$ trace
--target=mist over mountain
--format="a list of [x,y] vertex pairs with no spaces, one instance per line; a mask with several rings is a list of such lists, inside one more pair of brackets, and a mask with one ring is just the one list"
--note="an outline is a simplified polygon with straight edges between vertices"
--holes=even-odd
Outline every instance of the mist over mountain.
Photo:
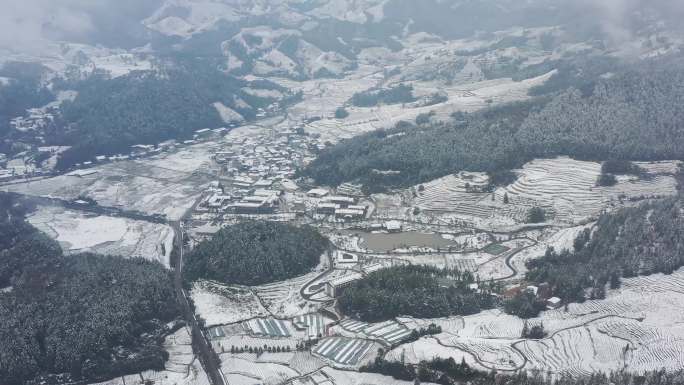
[[[268,25],[274,27],[304,31],[314,28],[317,22],[350,24],[354,26],[379,24],[385,34],[398,36],[405,33],[426,32],[446,38],[466,37],[478,32],[490,32],[515,26],[530,27],[559,25],[578,26],[603,33],[612,43],[621,44],[627,43],[645,29],[657,27],[678,30],[684,6],[677,0],[609,0],[603,1],[529,0],[523,1],[501,0],[429,0],[418,2],[406,0],[368,0],[362,1],[340,0],[275,0],[253,1],[229,0],[151,0],[145,1],[117,0],[32,0],[20,2],[3,0],[0,5],[4,11],[0,17],[2,32],[0,47],[21,51],[34,51],[40,49],[46,41],[63,41],[102,45],[113,48],[133,48],[157,41],[163,36],[188,37],[221,30],[223,23],[246,26]],[[232,37],[227,31],[225,38]]]
[[684,383],[684,205],[684,2],[680,0],[0,0],[0,385],[232,385],[237,384],[376,385],[671,385]]

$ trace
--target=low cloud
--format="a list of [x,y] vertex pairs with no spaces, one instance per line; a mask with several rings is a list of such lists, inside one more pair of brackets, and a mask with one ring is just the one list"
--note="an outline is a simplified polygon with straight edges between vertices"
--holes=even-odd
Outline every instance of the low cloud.
[[684,1],[680,0],[584,0],[580,2],[587,10],[587,16],[591,18],[597,17],[601,27],[609,39],[616,43],[627,43],[632,40],[636,31],[639,27],[638,22],[639,18],[647,20],[652,17],[668,23],[668,27],[675,29],[680,27],[681,19],[684,15]]
[[114,35],[114,34],[125,35],[135,25],[139,25],[139,21],[150,14],[158,6],[161,0],[0,0],[0,48],[23,52],[37,53],[44,48],[47,42],[57,40],[86,41],[92,38],[99,39],[105,34]]
[[22,1],[10,0],[0,0],[0,47],[20,51],[31,52],[40,50],[49,39],[53,38],[52,34],[63,34],[68,35],[85,34],[91,31],[93,27],[92,20],[83,7],[85,1],[67,0],[26,0]]

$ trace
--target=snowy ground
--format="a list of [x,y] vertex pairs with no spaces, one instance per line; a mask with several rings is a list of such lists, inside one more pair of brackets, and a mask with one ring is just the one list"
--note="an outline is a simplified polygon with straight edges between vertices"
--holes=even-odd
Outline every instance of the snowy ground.
[[194,284],[191,293],[191,297],[195,305],[196,311],[206,322],[207,327],[215,325],[230,324],[246,320],[257,317],[268,316],[268,311],[260,303],[257,296],[251,291],[247,289],[233,288],[209,282],[200,281]]
[[437,323],[443,327],[443,333],[433,337],[425,337],[416,342],[398,347],[389,353],[388,358],[398,360],[403,355],[408,362],[415,362],[435,356],[461,358],[481,369],[514,370],[523,368],[552,373],[586,374],[590,372],[626,369],[638,372],[663,368],[675,370],[684,368],[684,357],[680,354],[684,346],[684,269],[667,276],[661,274],[645,277],[625,279],[621,289],[611,290],[605,300],[588,301],[582,304],[569,304],[567,311],[562,309],[543,312],[538,318],[529,320],[530,325],[543,323],[548,336],[540,340],[524,340],[520,338],[523,321],[498,311],[487,311],[473,316],[421,321]]
[[190,331],[184,327],[166,338],[164,342],[164,347],[169,354],[169,358],[165,364],[165,370],[160,372],[152,371],[146,371],[141,373],[128,375],[105,382],[92,385],[121,385],[144,384],[150,381],[155,384],[182,385],[209,385],[210,382],[199,361],[192,351]]
[[46,196],[72,200],[80,196],[86,196],[93,199],[101,205],[139,211],[144,213],[166,215],[171,221],[180,218],[194,203],[208,184],[216,179],[217,171],[210,167],[210,160],[215,143],[203,143],[185,147],[178,151],[159,155],[148,159],[120,161],[97,166],[91,169],[97,173],[81,177],[77,176],[62,175],[52,178],[6,186],[3,190],[36,196]]
[[117,217],[90,215],[56,206],[40,206],[26,218],[30,223],[59,242],[63,249],[68,252],[93,252],[110,255],[118,255],[126,257],[139,257],[161,262],[164,266],[169,267],[169,260],[174,236],[174,232],[169,226]]

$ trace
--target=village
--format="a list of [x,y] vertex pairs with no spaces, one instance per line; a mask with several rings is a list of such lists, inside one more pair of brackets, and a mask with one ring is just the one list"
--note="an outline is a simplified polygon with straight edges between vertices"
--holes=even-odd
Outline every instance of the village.
[[[613,187],[599,188],[594,185],[601,165],[564,158],[536,160],[515,171],[519,179],[508,187],[487,191],[487,174],[462,172],[406,189],[366,195],[360,185],[346,183],[336,187],[318,186],[298,173],[326,145],[310,123],[273,119],[265,124],[196,131],[193,141],[133,147],[132,153],[103,158],[62,175],[6,181],[4,190],[114,208],[132,208],[140,215],[180,222],[190,247],[218,232],[221,228],[246,220],[267,220],[314,226],[334,245],[309,274],[291,280],[253,287],[229,286],[204,280],[195,284],[190,292],[197,316],[204,321],[205,335],[222,362],[221,371],[228,384],[276,383],[309,384],[343,383],[345,376],[355,376],[355,381],[375,375],[355,372],[384,352],[385,358],[417,363],[436,354],[457,359],[483,370],[513,371],[524,367],[562,372],[595,368],[611,369],[624,364],[619,337],[604,336],[615,350],[608,350],[594,362],[568,358],[592,345],[597,334],[620,319],[617,330],[635,327],[622,317],[626,310],[618,305],[630,291],[615,291],[603,302],[593,301],[583,304],[565,304],[544,284],[535,286],[525,282],[526,261],[541,256],[549,246],[559,250],[571,248],[574,238],[603,212],[651,198],[676,193],[674,177],[679,162],[640,163],[653,176],[645,180],[625,179]],[[375,324],[358,321],[340,312],[335,300],[353,283],[382,268],[411,264],[471,272],[477,279],[470,289],[477,291],[493,282],[501,289],[493,294],[501,302],[525,292],[548,309],[530,322],[544,325],[547,335],[566,346],[566,358],[550,362],[542,358],[559,350],[521,337],[524,322],[495,308],[473,316],[426,320],[402,317]],[[168,242],[171,226],[158,225],[142,230],[135,220],[119,224],[121,231],[101,233],[100,219],[78,216],[72,207],[64,211],[42,206],[28,219],[75,250],[118,251],[111,244],[128,245],[133,240],[169,267],[169,246],[160,248],[142,240],[153,236]],[[524,216],[533,207],[543,207],[548,216],[543,223],[527,224]],[[415,339],[415,332],[432,324],[438,325],[443,332],[431,338]],[[670,352],[629,358],[646,368],[660,365],[652,358]],[[83,240],[71,229],[74,223],[84,223],[90,233],[89,241]],[[633,320],[643,318],[644,301],[629,304]],[[664,328],[659,317],[639,322],[641,328]],[[182,371],[192,367],[183,355],[170,357]],[[155,381],[171,380],[172,374],[144,373]],[[677,339],[662,346],[670,351],[681,343]],[[388,383],[387,377],[372,377],[375,383]],[[684,279],[676,274],[669,279]]]

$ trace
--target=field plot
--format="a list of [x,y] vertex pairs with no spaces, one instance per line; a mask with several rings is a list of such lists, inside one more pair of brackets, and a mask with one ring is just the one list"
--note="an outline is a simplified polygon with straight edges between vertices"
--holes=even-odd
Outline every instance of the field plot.
[[293,319],[293,323],[295,327],[301,330],[306,330],[307,336],[314,338],[326,335],[326,321],[321,314],[308,314],[304,315],[298,316]]
[[221,364],[221,370],[224,375],[230,384],[266,384],[271,385],[280,384],[299,376],[297,372],[285,365],[273,363],[259,363],[243,358],[227,354],[220,354]]
[[550,338],[539,341],[525,341],[517,345],[520,350],[529,360],[527,369],[539,369],[545,372],[558,373],[569,373],[575,375],[588,374],[592,372],[617,370],[624,367],[624,355],[625,341],[607,335],[599,332],[593,327],[579,327],[559,332]]
[[368,338],[377,340],[388,346],[396,345],[397,344],[411,335],[411,329],[399,322],[392,320],[374,324],[370,324],[352,319],[348,319],[341,322],[339,326],[346,331],[360,335]]
[[68,252],[92,252],[110,255],[119,255],[125,257],[138,257],[158,261],[169,268],[169,259],[172,248],[174,233],[169,226],[117,217],[97,216],[55,206],[40,206],[26,218],[30,223],[59,242],[63,249]]
[[338,365],[346,367],[352,367],[357,365],[361,362],[371,349],[374,344],[373,341],[360,339],[356,339],[341,337],[324,338],[314,349],[313,354],[326,359]]
[[[369,373],[360,373],[351,371],[339,370],[326,367],[321,370],[327,377],[331,379],[333,384],[342,385],[366,385],[370,384],[377,385],[412,385],[413,382],[397,380],[392,377]],[[424,382],[421,384],[430,385],[435,385],[437,384]],[[321,385],[326,385],[328,384],[322,381]]]
[[194,284],[190,294],[195,304],[197,314],[201,316],[206,322],[206,326],[229,324],[246,320],[257,317],[263,317],[269,315],[267,310],[263,308],[255,295],[250,291],[245,289],[229,287],[205,281],[199,281]]
[[278,320],[271,318],[258,318],[247,321],[244,323],[245,327],[251,334],[256,336],[277,337],[290,337],[290,331],[286,321]]
[[[97,173],[83,177],[63,175],[30,183],[5,186],[4,190],[35,196],[47,196],[69,200],[73,200],[82,195],[93,199],[101,205],[139,211],[148,214],[162,214],[173,220],[180,218],[187,209],[191,207],[209,181],[209,177],[193,176],[188,173],[175,173],[175,176],[166,178],[155,175],[154,171],[149,169],[145,161],[122,161],[93,168]],[[192,177],[192,181],[187,180]]]
[[401,362],[402,358],[407,363],[416,364],[426,360],[428,361],[436,357],[445,358],[453,358],[456,362],[460,362],[464,359],[471,366],[484,370],[486,369],[478,364],[473,355],[454,346],[445,346],[441,344],[434,338],[422,338],[417,341],[399,346],[388,352],[385,358],[391,361]]
[[[564,221],[572,221],[597,215],[607,202],[600,192],[593,190],[601,168],[600,163],[578,161],[565,157],[553,159],[543,159],[535,160],[524,165],[522,169],[517,171],[518,179],[505,189],[509,197],[520,198],[537,202],[537,205],[554,209],[557,215],[557,219]],[[498,195],[503,195],[502,191],[497,191]]]
[[418,189],[424,191],[419,191],[418,196],[414,201],[414,205],[424,210],[447,211],[457,211],[461,205],[472,205],[484,198],[488,194],[468,192],[469,188],[474,187],[480,187],[487,184],[488,178],[486,174],[478,173],[461,173],[463,174],[451,175],[423,184]]
[[199,361],[194,355],[192,349],[190,332],[186,327],[182,327],[174,333],[166,337],[163,344],[165,350],[169,351],[169,358],[165,364],[165,370],[160,372],[148,370],[137,374],[129,375],[93,385],[143,385],[150,381],[156,384],[197,385],[209,385],[210,382]]
[[502,197],[505,191],[514,204],[519,199],[535,202],[536,205],[548,208],[555,211],[557,221],[573,223],[596,216],[612,202],[617,201],[620,196],[631,198],[673,196],[676,192],[676,182],[670,173],[676,166],[671,162],[663,162],[651,164],[641,164],[646,170],[650,170],[653,174],[650,178],[638,180],[633,177],[619,177],[617,185],[610,187],[596,187],[596,181],[601,172],[601,164],[593,162],[579,161],[565,157],[552,159],[538,159],[524,165],[522,169],[516,171],[519,176],[515,183],[497,191],[497,196]]
[[491,244],[486,247],[485,247],[483,251],[489,254],[494,255],[500,255],[505,252],[511,249],[501,244]]
[[308,274],[288,280],[259,286],[254,288],[256,294],[269,311],[271,313],[279,318],[289,318],[317,311],[320,306],[318,303],[307,301],[301,296],[300,289],[319,275],[327,262],[326,258],[322,258],[322,264],[317,267],[317,270]]

